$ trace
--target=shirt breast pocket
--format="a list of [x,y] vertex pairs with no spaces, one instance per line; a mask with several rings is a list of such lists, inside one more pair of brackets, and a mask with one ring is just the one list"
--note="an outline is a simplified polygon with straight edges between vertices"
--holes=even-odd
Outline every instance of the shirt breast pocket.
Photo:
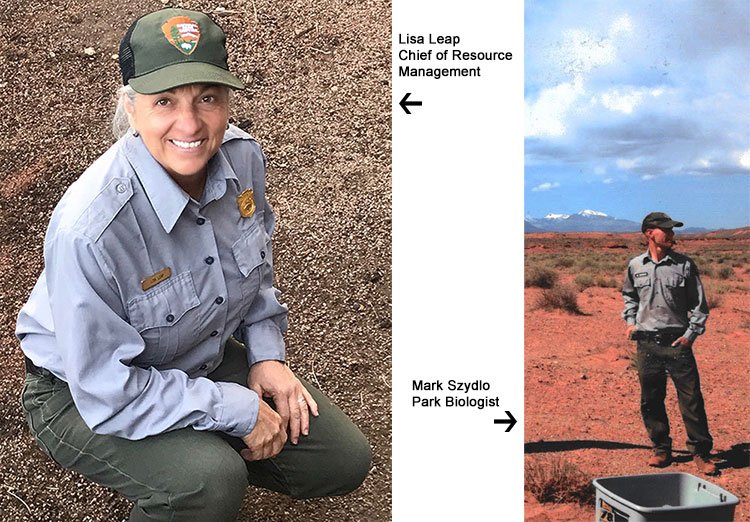
[[685,287],[685,279],[682,275],[678,274],[673,274],[666,278],[665,282],[665,286],[674,288],[679,287]]
[[651,287],[651,278],[646,275],[635,278],[633,283],[635,288],[638,292],[640,296],[645,296],[643,295],[650,291]]
[[191,311],[199,306],[200,302],[190,272],[185,272],[158,285],[152,290],[141,296],[136,297],[128,301],[127,307],[131,325],[137,330],[144,340],[146,346],[144,352],[136,358],[136,363],[143,365],[157,365],[170,361],[178,351],[183,352],[186,345],[192,343],[196,337],[197,328]]
[[671,274],[664,279],[664,293],[665,299],[669,305],[678,308],[683,308],[686,299],[685,292],[685,277],[680,274]]
[[261,271],[270,263],[269,235],[256,223],[249,228],[242,235],[232,246],[232,252],[241,275],[240,285],[242,290],[243,302],[243,307],[248,307],[258,293],[262,276]]

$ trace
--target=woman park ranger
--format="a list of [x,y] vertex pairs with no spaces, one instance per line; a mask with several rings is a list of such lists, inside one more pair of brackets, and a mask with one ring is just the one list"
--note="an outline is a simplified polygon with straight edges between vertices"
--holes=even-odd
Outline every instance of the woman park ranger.
[[258,144],[246,133],[228,124],[230,89],[242,89],[242,83],[228,71],[224,33],[205,13],[169,8],[138,18],[122,39],[119,56],[123,79],[114,126],[124,135],[68,189],[53,213],[44,243],[45,267],[19,317],[16,332],[26,358],[27,374],[22,400],[31,431],[42,450],[58,463],[134,500],[131,520],[216,521],[235,520],[248,483],[300,498],[344,494],[358,487],[369,470],[371,453],[366,439],[350,420],[317,390],[294,375],[286,365],[283,335],[287,325],[287,310],[273,286],[273,260],[270,237],[276,220],[265,198],[264,158]]

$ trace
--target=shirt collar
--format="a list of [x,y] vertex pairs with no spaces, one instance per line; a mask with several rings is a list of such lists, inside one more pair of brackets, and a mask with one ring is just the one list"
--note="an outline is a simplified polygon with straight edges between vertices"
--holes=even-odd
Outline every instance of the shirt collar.
[[647,250],[643,255],[642,259],[642,263],[650,262],[656,264],[667,262],[674,262],[674,258],[671,256],[672,250],[667,251],[665,257],[660,261],[658,263],[650,257],[650,252]]
[[[124,150],[125,154],[139,179],[144,191],[165,231],[170,233],[190,199],[189,195],[180,187],[154,158],[148,150],[140,137],[129,135],[125,139]],[[233,170],[220,150],[208,163],[208,174],[203,196],[203,205],[220,198],[226,193],[226,180],[232,179],[239,183]]]
[[224,196],[227,190],[227,180],[233,180],[237,189],[239,186],[239,181],[223,151],[220,149],[208,163],[208,175],[204,189],[201,205],[202,207],[213,201],[217,200]]

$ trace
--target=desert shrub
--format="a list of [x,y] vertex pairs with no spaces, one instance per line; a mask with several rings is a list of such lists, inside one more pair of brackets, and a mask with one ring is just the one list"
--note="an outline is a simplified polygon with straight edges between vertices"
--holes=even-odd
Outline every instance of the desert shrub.
[[572,463],[557,457],[546,459],[527,459],[524,469],[525,475],[525,489],[531,492],[534,497],[540,502],[576,502],[582,505],[590,504],[594,501],[595,493],[590,477]]
[[575,265],[575,259],[571,257],[559,257],[561,258],[557,258],[554,262],[554,265],[559,268],[569,268]]
[[527,271],[524,283],[524,287],[536,287],[546,289],[552,288],[558,280],[558,274],[553,270],[542,267],[530,267]]
[[589,274],[580,274],[575,277],[575,283],[581,291],[582,290],[594,286],[594,282],[593,277]]
[[709,277],[713,277],[715,276],[715,272],[712,266],[708,265],[701,266],[700,273],[703,276]]
[[574,287],[569,285],[555,284],[552,288],[544,289],[537,300],[537,307],[548,310],[559,309],[574,314],[582,314],[577,302],[578,290]]
[[729,266],[724,266],[719,270],[717,274],[718,278],[723,279],[728,279],[734,275],[734,270]]
[[578,272],[591,271],[597,269],[597,260],[592,254],[587,257],[583,257],[579,259],[576,263]]
[[596,279],[596,286],[604,288],[615,288],[619,286],[617,281],[612,277],[598,276]]
[[712,285],[708,287],[707,293],[714,294],[725,294],[731,291],[731,289],[728,285],[724,284],[717,284],[716,286]]

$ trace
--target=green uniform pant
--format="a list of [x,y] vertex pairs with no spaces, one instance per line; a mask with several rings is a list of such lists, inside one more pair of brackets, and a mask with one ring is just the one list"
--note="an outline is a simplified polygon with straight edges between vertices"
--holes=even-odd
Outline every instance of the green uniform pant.
[[709,431],[700,382],[697,365],[691,348],[663,346],[651,341],[639,340],[637,351],[637,361],[641,393],[641,411],[645,426],[657,452],[671,452],[672,443],[670,428],[665,406],[667,374],[669,374],[675,386],[678,402],[688,437],[686,444],[689,451],[701,455],[708,454],[712,448],[713,441]]
[[[115,490],[135,502],[130,521],[168,520],[173,521],[206,521],[215,522],[236,520],[248,483],[298,498],[306,498],[345,494],[359,486],[369,471],[371,456],[370,446],[364,436],[342,412],[307,382],[302,382],[318,403],[320,416],[310,418],[309,435],[300,437],[298,446],[287,443],[279,455],[265,461],[247,462],[237,452],[244,447],[242,440],[217,432],[198,431],[186,428],[138,440],[95,434],[86,425],[77,411],[66,383],[43,370],[41,375],[28,373],[22,395],[22,403],[31,431],[41,448],[61,466],[78,472],[93,481]],[[226,346],[224,362],[208,377],[215,381],[235,382],[247,386],[248,367],[242,345],[231,339]]]

